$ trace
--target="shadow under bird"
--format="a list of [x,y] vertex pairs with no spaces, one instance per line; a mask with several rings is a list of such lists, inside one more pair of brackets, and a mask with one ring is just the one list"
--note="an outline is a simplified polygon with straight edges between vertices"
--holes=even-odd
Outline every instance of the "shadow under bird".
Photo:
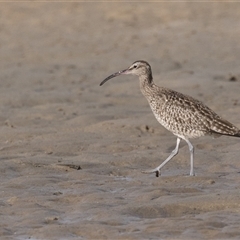
[[201,102],[189,96],[180,93],[173,90],[158,86],[154,83],[152,75],[151,66],[145,61],[140,60],[134,62],[131,66],[124,70],[115,73],[103,80],[100,84],[101,86],[107,81],[117,76],[125,74],[129,74],[138,76],[140,81],[140,90],[147,100],[158,122],[177,137],[176,147],[165,161],[157,167],[151,170],[143,171],[143,173],[156,173],[157,178],[161,173],[162,167],[170,161],[178,152],[181,139],[185,140],[188,145],[190,153],[190,176],[194,176],[194,148],[189,139],[208,135],[212,135],[213,137],[217,137],[224,135],[236,137],[240,137],[240,130],[235,126],[222,118]]

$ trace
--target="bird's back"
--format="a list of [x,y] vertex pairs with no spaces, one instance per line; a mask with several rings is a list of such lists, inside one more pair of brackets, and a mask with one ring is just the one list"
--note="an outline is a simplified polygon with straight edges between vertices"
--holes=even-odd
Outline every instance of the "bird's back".
[[194,138],[206,135],[212,135],[216,136],[225,135],[240,137],[240,133],[239,129],[229,122],[223,119],[208,107],[201,102],[189,96],[180,93],[170,89],[159,87],[153,83],[151,89],[144,89],[148,91],[142,91],[147,99],[154,114],[157,119],[163,126],[174,134],[178,136],[182,136],[186,138]]

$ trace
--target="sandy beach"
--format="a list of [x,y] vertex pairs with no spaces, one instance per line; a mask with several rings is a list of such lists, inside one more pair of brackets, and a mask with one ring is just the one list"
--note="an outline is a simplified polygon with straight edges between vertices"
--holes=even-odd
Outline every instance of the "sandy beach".
[[1,53],[0,110],[1,139],[0,146],[0,239],[180,239],[240,239],[240,139],[231,137],[212,138],[206,137],[192,140],[195,150],[195,177],[189,177],[190,163],[187,143],[181,142],[179,154],[165,166],[160,177],[156,178],[154,174],[141,174],[142,170],[154,168],[164,161],[175,147],[176,137],[157,122],[139,88],[139,82],[136,76],[122,76],[113,79],[100,88],[99,83],[110,74],[126,68],[133,62],[140,59],[147,61],[151,64],[155,83],[189,95],[202,101],[221,116],[240,128],[240,3],[222,2],[209,3],[173,2],[145,3],[102,2],[76,3],[16,2],[0,4]]

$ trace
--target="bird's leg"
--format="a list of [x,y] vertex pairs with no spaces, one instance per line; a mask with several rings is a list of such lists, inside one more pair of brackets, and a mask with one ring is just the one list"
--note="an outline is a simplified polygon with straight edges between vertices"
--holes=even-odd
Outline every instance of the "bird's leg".
[[194,171],[193,167],[194,169],[194,162],[193,158],[194,154],[194,148],[193,146],[188,139],[184,139],[187,143],[189,148],[190,154],[190,176],[194,176],[195,175]]
[[162,164],[155,168],[151,170],[142,171],[142,173],[156,173],[156,177],[159,177],[157,176],[161,175],[160,171],[162,167],[166,164],[176,155],[177,155],[179,149],[179,145],[181,140],[180,138],[177,138],[177,141],[175,149],[172,151],[170,155]]

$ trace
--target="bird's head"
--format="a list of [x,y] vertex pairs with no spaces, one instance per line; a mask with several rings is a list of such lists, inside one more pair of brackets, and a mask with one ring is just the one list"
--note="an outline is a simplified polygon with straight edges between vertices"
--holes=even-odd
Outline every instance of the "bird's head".
[[110,79],[120,75],[127,74],[135,75],[139,77],[142,76],[147,76],[152,77],[151,67],[147,62],[142,60],[137,60],[139,61],[136,61],[130,66],[126,69],[120,71],[113,74],[112,74],[101,82],[100,85],[101,87],[106,81],[110,80]]

